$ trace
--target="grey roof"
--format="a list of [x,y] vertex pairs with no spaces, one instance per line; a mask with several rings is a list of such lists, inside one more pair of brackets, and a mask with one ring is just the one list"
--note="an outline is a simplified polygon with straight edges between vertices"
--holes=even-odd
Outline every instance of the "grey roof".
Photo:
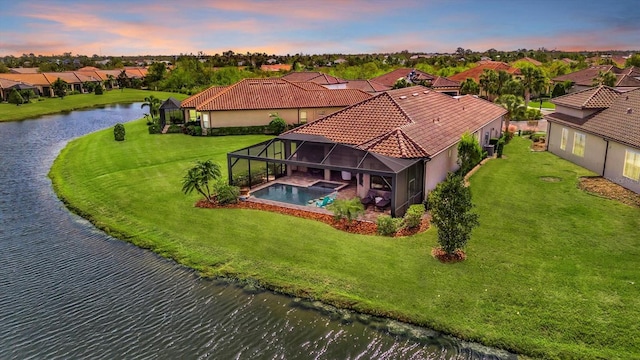
[[636,89],[628,92],[618,94],[616,98],[609,107],[590,116],[582,119],[559,113],[553,113],[545,117],[550,121],[567,125],[612,140],[640,149],[640,89]]
[[159,109],[166,110],[171,110],[180,109],[180,101],[172,97],[169,97],[168,99],[163,102],[159,108]]

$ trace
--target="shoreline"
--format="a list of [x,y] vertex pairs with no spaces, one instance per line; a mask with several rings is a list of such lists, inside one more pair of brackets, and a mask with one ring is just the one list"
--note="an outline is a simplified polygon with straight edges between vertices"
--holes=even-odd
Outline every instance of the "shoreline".
[[[180,193],[177,185],[164,188],[161,203],[170,207],[167,211],[189,217],[189,226],[180,225],[176,231],[167,233],[164,225],[160,235],[144,226],[152,217],[141,222],[126,218],[131,214],[106,214],[111,208],[101,203],[107,199],[92,199],[93,194],[113,192],[99,182],[87,183],[71,191],[74,184],[63,171],[75,168],[66,157],[73,149],[74,161],[86,162],[85,156],[98,149],[111,153],[113,138],[108,132],[105,137],[100,134],[88,135],[69,143],[55,161],[49,174],[56,194],[71,211],[86,219],[103,231],[196,271],[204,278],[233,278],[240,283],[246,282],[280,294],[313,300],[362,313],[394,319],[437,331],[463,340],[503,349],[513,353],[541,357],[621,358],[612,354],[634,354],[630,348],[583,346],[577,348],[558,337],[536,337],[530,328],[516,337],[516,328],[535,327],[535,318],[529,321],[499,309],[508,305],[513,298],[525,300],[531,297],[530,288],[537,288],[536,279],[517,279],[518,284],[504,283],[499,277],[510,274],[501,270],[502,254],[489,254],[497,246],[510,257],[519,256],[520,251],[511,251],[490,238],[503,226],[493,220],[485,220],[484,224],[495,223],[497,227],[484,230],[488,235],[475,235],[470,244],[472,249],[468,260],[455,266],[436,264],[428,253],[435,240],[434,231],[410,237],[396,239],[373,236],[339,235],[309,220],[293,220],[283,215],[267,215],[255,210],[225,209],[195,209],[191,200]],[[149,139],[176,147],[195,146],[189,159],[196,158],[205,144],[216,144],[216,148],[226,149],[230,141],[236,147],[244,141],[254,141],[245,137],[225,138],[193,138],[176,135],[149,138],[139,127],[140,121],[127,122],[127,139],[123,144],[132,148],[145,147]],[[307,255],[300,255],[305,262],[317,263],[316,257],[346,256],[349,261],[309,267],[307,263],[300,263],[295,248],[283,258],[261,258],[262,250],[273,252],[271,246],[293,247],[301,245]],[[487,163],[481,167],[493,170],[481,170],[473,176],[472,184],[480,183],[477,177],[483,177],[519,156],[529,156],[528,145],[524,139],[517,139],[518,152],[501,161]],[[140,195],[131,200],[133,206],[140,201],[153,203],[155,197],[136,193],[145,189],[123,179],[147,173],[139,164],[125,174],[117,183],[133,187],[127,195]],[[479,308],[486,313],[476,316],[468,305],[451,313],[437,314],[455,303],[465,304],[469,302],[486,301],[498,309]],[[187,238],[198,237],[191,227],[235,226],[231,228],[219,228],[217,237],[194,243]],[[529,316],[537,311],[546,312],[550,306],[564,318],[554,302],[525,309]],[[567,168],[576,171],[577,167],[564,164],[557,169],[547,167],[545,171],[566,177]],[[122,172],[118,159],[99,166],[107,165],[103,173]],[[161,173],[162,182],[180,178],[183,170],[173,168],[170,174]],[[424,284],[421,276],[412,276],[416,272],[439,274]],[[357,246],[354,259],[349,257],[344,242]],[[486,328],[485,316],[492,316],[491,327],[499,326],[502,333]],[[322,233],[320,243],[304,238]],[[483,212],[495,208],[490,204],[481,204]],[[569,322],[564,328],[567,333],[577,325]],[[370,257],[369,270],[360,264]],[[389,284],[387,278],[408,283]],[[454,281],[457,288],[447,289],[449,281]],[[617,320],[632,313],[614,314]],[[570,186],[572,181],[563,181],[559,186]],[[517,289],[524,286],[527,293],[519,294]],[[484,273],[492,267],[498,269],[488,275]],[[405,261],[398,263],[393,258],[397,255]],[[175,160],[159,158],[163,164]],[[466,279],[458,279],[463,268]],[[291,263],[279,263],[292,256]],[[366,283],[370,277],[374,277],[372,286]],[[547,342],[544,346],[537,343],[541,338]],[[504,299],[502,287],[510,294]],[[620,336],[628,336],[618,330],[613,331]],[[474,189],[485,191],[486,184]],[[93,185],[99,189],[81,189]],[[268,227],[268,223],[277,223],[277,227]],[[371,255],[360,253],[372,249]],[[384,253],[391,261],[380,258]],[[156,164],[145,157],[145,163]],[[175,159],[187,164],[180,156]],[[556,271],[558,278],[565,275]]]

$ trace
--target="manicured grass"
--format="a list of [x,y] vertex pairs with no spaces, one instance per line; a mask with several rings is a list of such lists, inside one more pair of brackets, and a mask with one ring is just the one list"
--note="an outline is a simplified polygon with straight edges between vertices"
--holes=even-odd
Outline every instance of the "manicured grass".
[[[555,104],[552,103],[548,101],[543,101],[542,104],[542,109],[555,109]],[[528,105],[528,106],[532,108],[539,109],[540,107],[540,102],[538,101],[530,101]]]
[[[441,264],[429,255],[436,242],[436,229],[406,239],[346,234],[319,222],[272,213],[241,209],[200,209],[193,206],[198,197],[181,194],[181,178],[194,160],[212,158],[226,168],[226,152],[264,140],[266,136],[192,137],[181,135],[147,135],[143,121],[126,123],[126,142],[114,142],[111,128],[73,141],[61,153],[50,173],[58,194],[80,213],[109,232],[200,271],[204,276],[229,276],[256,281],[271,288],[294,295],[310,297],[363,312],[389,316],[444,331],[460,337],[536,357],[571,359],[621,359],[640,358],[640,271],[637,264],[640,257],[640,210],[584,193],[577,189],[577,177],[591,173],[551,154],[529,152],[529,141],[517,137],[505,149],[506,159],[491,160],[472,176],[471,185],[481,224],[474,232],[467,249],[468,259],[460,264]],[[539,177],[559,177],[559,182],[542,182]]]
[[42,97],[43,101],[32,100],[31,103],[18,106],[6,103],[0,103],[0,122],[20,120],[35,118],[39,116],[101,105],[119,103],[141,102],[146,97],[153,95],[163,100],[169,97],[173,97],[179,100],[185,99],[188,96],[184,94],[165,92],[130,89],[126,89],[120,90],[117,89],[109,91],[105,91],[103,95],[85,94],[70,95],[63,98],[52,98]]

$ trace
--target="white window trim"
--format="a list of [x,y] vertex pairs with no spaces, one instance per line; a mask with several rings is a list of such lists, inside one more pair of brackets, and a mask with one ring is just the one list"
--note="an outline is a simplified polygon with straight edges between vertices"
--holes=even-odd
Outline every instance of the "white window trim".
[[568,140],[568,129],[566,128],[562,128],[561,136],[560,149],[564,151],[566,151],[566,147]]
[[[573,143],[572,152],[575,155],[580,157],[584,157],[584,155],[586,148],[586,134],[578,133],[580,132],[575,132],[574,135],[574,139]],[[579,143],[583,144],[582,145],[582,151],[581,153],[577,153],[577,147],[575,146]],[[582,142],[577,140],[582,139]]]
[[[636,181],[640,181],[640,152],[633,151],[628,149],[625,150],[625,155],[623,171],[623,176],[632,180]],[[631,157],[633,157],[633,161],[630,160]]]

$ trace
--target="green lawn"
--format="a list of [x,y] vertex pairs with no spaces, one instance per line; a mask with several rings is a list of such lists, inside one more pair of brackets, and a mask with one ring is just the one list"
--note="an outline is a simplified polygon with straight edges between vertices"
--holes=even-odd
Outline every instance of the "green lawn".
[[[542,109],[555,109],[555,104],[552,103],[548,101],[543,101],[542,104]],[[530,101],[528,105],[531,108],[539,109],[540,107],[540,102],[538,101]]]
[[[72,141],[61,153],[50,173],[57,191],[77,211],[108,232],[200,271],[204,276],[229,276],[252,280],[288,294],[310,297],[371,314],[385,315],[440,330],[460,337],[535,357],[572,359],[640,359],[640,236],[640,210],[584,193],[577,189],[577,177],[591,173],[549,153],[530,153],[528,140],[516,138],[505,149],[506,158],[488,161],[470,180],[481,225],[474,233],[467,249],[468,258],[464,263],[442,264],[429,256],[436,243],[436,229],[406,239],[348,234],[318,222],[273,213],[241,209],[200,209],[193,206],[198,196],[186,196],[180,192],[182,176],[194,160],[211,158],[226,167],[226,152],[268,139],[264,136],[192,137],[181,135],[148,135],[142,120],[126,123],[126,142],[114,142],[112,128]],[[540,176],[561,178],[559,182],[541,182]]]
[[130,89],[118,90],[105,91],[103,95],[87,94],[70,95],[63,98],[52,98],[42,97],[43,101],[32,100],[31,103],[18,106],[6,103],[0,103],[0,122],[20,120],[28,119],[43,115],[58,113],[64,111],[69,111],[101,105],[119,103],[141,102],[146,97],[153,95],[163,100],[169,97],[173,97],[179,100],[185,99],[187,95],[176,93],[153,91]]

